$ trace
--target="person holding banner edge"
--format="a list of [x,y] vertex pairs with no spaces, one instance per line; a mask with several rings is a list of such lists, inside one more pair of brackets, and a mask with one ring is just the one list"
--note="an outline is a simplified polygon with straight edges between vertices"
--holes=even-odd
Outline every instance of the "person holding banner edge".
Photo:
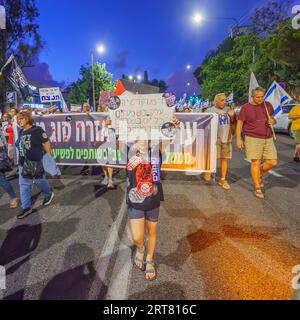
[[[110,167],[102,166],[102,169],[104,173],[104,178],[101,183],[102,185],[106,185],[108,189],[114,189],[115,185],[114,186],[113,178],[114,168]],[[110,134],[111,126],[112,122],[110,117],[108,115],[105,120],[105,136],[108,140]]]
[[[257,198],[261,199],[265,198],[264,190],[263,175],[272,169],[277,166],[277,150],[274,142],[275,136],[273,126],[277,123],[273,116],[274,112],[273,106],[269,102],[265,102],[264,98],[266,91],[264,88],[258,87],[252,91],[252,102],[243,105],[239,114],[236,132],[236,141],[238,149],[242,150],[245,147],[247,159],[251,161],[251,173],[255,189],[254,193]],[[245,137],[245,142],[242,138],[242,130],[244,131]],[[262,160],[266,161],[262,164]]]
[[[221,178],[218,184],[227,191],[231,188],[226,179],[228,167],[228,160],[232,158],[232,137],[235,131],[236,117],[234,110],[230,107],[226,106],[227,104],[227,98],[224,93],[220,93],[215,96],[214,101],[214,107],[210,108],[210,112],[218,114],[218,125],[217,148],[217,157],[221,162]],[[207,172],[204,176],[205,181],[207,182],[211,180],[211,174]]]

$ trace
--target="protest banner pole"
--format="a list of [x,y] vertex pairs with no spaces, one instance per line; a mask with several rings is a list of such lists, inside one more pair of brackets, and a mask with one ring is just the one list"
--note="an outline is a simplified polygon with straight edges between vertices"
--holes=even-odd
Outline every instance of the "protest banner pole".
[[[267,106],[265,101],[264,100],[264,104],[268,120],[270,121],[271,119]],[[273,138],[275,142],[277,139],[274,129],[273,125],[270,124],[271,129],[273,134]]]

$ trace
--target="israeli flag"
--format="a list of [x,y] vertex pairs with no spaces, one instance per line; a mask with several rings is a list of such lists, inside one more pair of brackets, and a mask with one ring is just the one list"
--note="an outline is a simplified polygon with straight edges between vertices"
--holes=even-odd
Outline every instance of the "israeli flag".
[[0,6],[0,29],[4,29],[2,30],[6,29],[6,16],[5,7],[1,5]]
[[273,83],[267,92],[265,98],[265,100],[271,103],[274,109],[274,117],[282,111],[282,105],[283,105],[291,101],[292,99],[290,95],[275,81]]
[[253,102],[252,97],[252,91],[258,87],[259,87],[259,86],[258,82],[253,71],[251,71],[249,87],[249,95],[248,99],[249,103],[252,103]]
[[227,98],[227,102],[228,104],[232,104],[234,101],[234,96],[233,91]]

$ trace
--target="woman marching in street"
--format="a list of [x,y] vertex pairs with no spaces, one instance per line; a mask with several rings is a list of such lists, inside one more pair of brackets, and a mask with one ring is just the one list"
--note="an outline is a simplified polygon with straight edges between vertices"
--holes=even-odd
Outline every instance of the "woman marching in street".
[[[151,141],[142,138],[135,141],[128,154],[128,161],[126,166],[127,188],[127,196],[126,196],[129,212],[130,225],[132,238],[135,246],[132,255],[132,263],[134,267],[144,272],[146,280],[151,281],[155,280],[157,276],[157,270],[153,259],[156,244],[157,226],[160,208],[160,202],[164,200],[160,174],[160,169],[162,162],[162,151],[158,143],[151,145]],[[173,122],[175,127],[179,128],[180,122],[174,117]]]
[[34,125],[34,120],[31,111],[27,110],[22,110],[18,115],[18,120],[19,124],[22,129],[17,145],[19,150],[19,178],[22,212],[18,215],[18,219],[23,219],[30,215],[33,211],[31,204],[31,195],[33,180],[35,181],[36,186],[40,189],[44,196],[43,206],[49,205],[54,197],[54,194],[45,176],[45,172],[43,167],[42,160],[45,153],[51,154],[51,148],[49,140],[46,134],[42,128]]

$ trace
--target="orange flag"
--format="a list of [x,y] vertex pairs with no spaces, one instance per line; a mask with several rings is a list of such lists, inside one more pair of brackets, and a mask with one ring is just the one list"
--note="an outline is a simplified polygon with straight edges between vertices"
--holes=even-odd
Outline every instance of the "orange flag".
[[118,79],[117,84],[115,95],[118,96],[122,95],[126,90],[123,85],[120,79],[119,81]]

